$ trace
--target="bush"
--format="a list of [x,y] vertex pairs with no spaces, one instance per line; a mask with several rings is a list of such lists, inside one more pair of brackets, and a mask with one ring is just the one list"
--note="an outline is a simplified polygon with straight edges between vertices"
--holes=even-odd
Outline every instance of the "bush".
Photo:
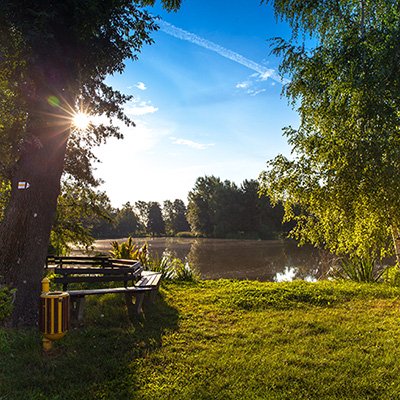
[[203,237],[205,236],[197,232],[185,231],[181,231],[183,232],[178,232],[176,235],[176,237],[181,238],[198,238]]

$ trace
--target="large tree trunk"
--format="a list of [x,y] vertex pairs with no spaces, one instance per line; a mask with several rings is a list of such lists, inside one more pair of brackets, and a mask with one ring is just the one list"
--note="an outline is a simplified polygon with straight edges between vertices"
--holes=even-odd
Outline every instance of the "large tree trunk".
[[392,236],[395,253],[397,265],[400,267],[400,233],[398,227],[394,225],[392,225],[391,228],[392,232]]
[[65,114],[54,97],[49,100],[49,90],[38,91],[31,112],[28,117],[26,140],[22,144],[20,157],[12,174],[12,190],[10,202],[6,210],[5,217],[0,226],[0,279],[8,285],[16,289],[14,307],[11,322],[13,326],[32,326],[37,324],[38,305],[43,269],[47,252],[50,233],[56,208],[57,200],[60,190],[60,181],[63,169],[66,146],[70,123],[65,118]]

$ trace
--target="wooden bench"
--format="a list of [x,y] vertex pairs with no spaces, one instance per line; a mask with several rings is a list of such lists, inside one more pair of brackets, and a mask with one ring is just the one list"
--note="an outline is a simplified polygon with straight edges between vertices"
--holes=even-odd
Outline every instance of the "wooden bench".
[[[63,285],[63,290],[70,294],[72,315],[73,319],[81,320],[83,316],[84,304],[85,297],[89,295],[98,295],[112,293],[124,293],[129,312],[138,315],[143,312],[143,304],[147,296],[148,300],[153,302],[158,289],[162,274],[150,271],[144,271],[140,262],[136,260],[113,259],[108,257],[85,257],[81,256],[73,257],[48,256],[45,267],[53,269],[57,276],[52,280]],[[123,282],[124,287],[108,287],[84,289],[68,289],[69,284],[80,283],[102,283],[105,282]]]

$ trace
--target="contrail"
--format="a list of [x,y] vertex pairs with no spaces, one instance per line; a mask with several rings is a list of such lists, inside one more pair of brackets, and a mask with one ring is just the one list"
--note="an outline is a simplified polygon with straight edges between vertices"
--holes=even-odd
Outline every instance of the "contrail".
[[200,37],[192,33],[177,27],[163,20],[159,20],[157,23],[162,31],[176,38],[190,42],[214,52],[226,58],[231,60],[259,73],[261,79],[264,80],[270,78],[282,84],[282,80],[274,69],[269,69],[251,60],[250,60],[235,52],[225,48],[215,43]]

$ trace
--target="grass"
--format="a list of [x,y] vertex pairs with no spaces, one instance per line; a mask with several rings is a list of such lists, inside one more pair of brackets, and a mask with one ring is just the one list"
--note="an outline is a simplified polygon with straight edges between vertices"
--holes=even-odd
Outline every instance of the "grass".
[[122,298],[112,295],[89,299],[84,326],[74,329],[56,345],[53,354],[46,356],[41,355],[39,335],[32,331],[0,330],[0,399],[49,399],[53,400],[86,399],[213,399],[395,399],[400,397],[400,290],[385,285],[323,282],[263,283],[220,280],[191,283],[168,283],[161,288],[162,297],[146,311],[145,319],[131,322],[127,316]]

